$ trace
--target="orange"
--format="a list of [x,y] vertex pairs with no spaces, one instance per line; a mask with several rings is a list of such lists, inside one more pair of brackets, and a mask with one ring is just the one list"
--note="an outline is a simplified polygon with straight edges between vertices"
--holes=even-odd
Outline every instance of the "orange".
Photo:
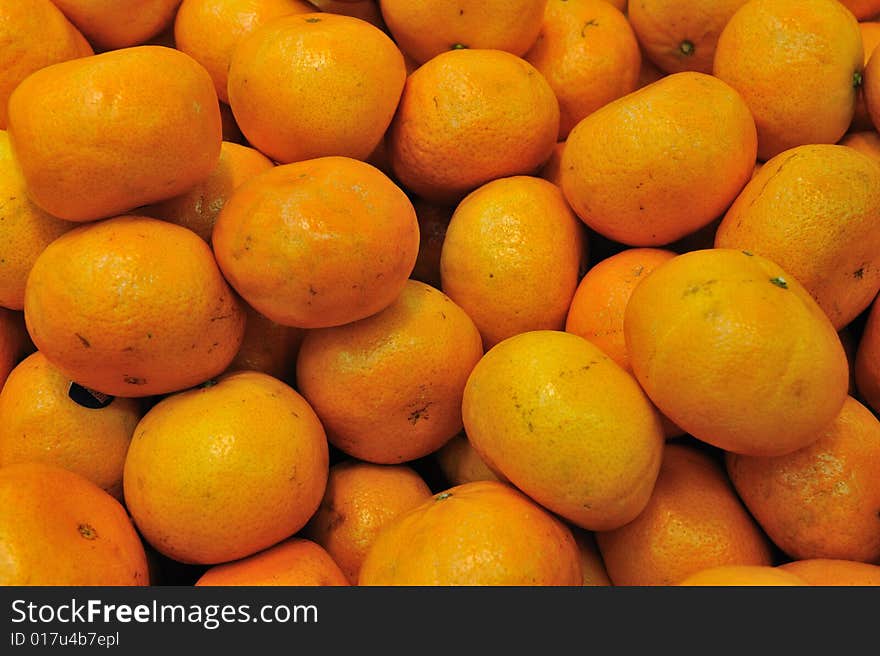
[[645,54],[643,49],[640,43],[641,60],[641,64],[637,86],[638,90],[666,76],[666,73],[658,68]]
[[20,462],[43,462],[60,466],[83,476],[117,498],[122,498],[122,473],[129,442],[141,415],[140,404],[135,399],[110,397],[108,406],[100,407],[100,403],[85,406],[71,398],[71,381],[61,374],[39,351],[25,359],[12,371],[0,393],[0,467]]
[[307,328],[341,325],[370,316],[388,306],[401,292],[416,260],[419,241],[418,219],[409,198],[388,177],[372,166],[350,158],[326,157],[276,167],[253,178],[228,198],[216,221],[212,241],[217,260],[228,281],[254,309],[279,324]]
[[419,67],[408,78],[388,135],[388,146],[393,170],[403,186],[426,200],[454,204],[475,188],[497,178],[535,173],[549,157],[554,147],[559,128],[559,104],[549,83],[531,64],[505,51],[461,49],[442,53]]
[[244,334],[241,346],[226,371],[243,370],[259,371],[293,384],[297,355],[305,333],[303,329],[278,324],[262,315],[248,305],[243,304],[246,317]]
[[5,3],[0,8],[0,43],[4,44],[0,58],[0,129],[5,129],[7,124],[7,102],[14,88],[31,73],[48,65],[94,54],[92,48],[80,32],[73,26],[50,0],[19,0]]
[[812,586],[880,586],[880,566],[854,561],[835,559],[804,559],[790,562],[777,566],[781,569],[792,573],[801,578]]
[[716,46],[721,32],[735,12],[744,4],[747,0],[689,0],[685,2],[673,0],[640,0],[629,7],[628,18],[644,52],[657,67],[668,74],[686,71],[697,71],[708,74],[712,73]]
[[5,554],[0,564],[0,586],[148,586],[147,561],[142,543],[125,510],[116,499],[83,477],[56,466],[40,463],[22,463],[0,467],[0,550]]
[[771,545],[739,499],[724,470],[712,457],[694,447],[674,444],[665,446],[660,472],[649,503],[635,520],[615,530],[597,533],[596,539],[610,578],[617,586],[657,586],[674,585],[686,577],[706,568],[723,565],[772,565]]
[[491,470],[470,443],[463,430],[432,455],[449,486],[453,486],[483,480],[500,480],[499,475]]
[[243,337],[245,317],[241,305],[221,275],[208,245],[190,230],[155,219],[129,215],[77,227],[52,242],[36,259],[25,290],[25,320],[34,345],[67,377],[102,393],[126,397],[142,397],[179,390],[202,382],[225,370],[239,348]]
[[562,159],[562,188],[573,209],[588,226],[608,238],[630,246],[655,246],[667,244],[694,232],[722,214],[749,179],[754,166],[756,151],[755,126],[747,106],[733,89],[716,78],[697,72],[676,73],[608,104],[582,120],[569,134]]
[[578,549],[570,529],[557,518],[511,486],[495,481],[481,481],[453,487],[438,493],[418,506],[399,516],[379,533],[367,554],[360,571],[359,586],[413,585],[420,586],[580,586],[583,578]]
[[713,68],[714,75],[731,85],[743,98],[754,116],[758,134],[758,157],[765,161],[785,150],[799,145],[837,142],[847,130],[853,117],[864,64],[862,40],[857,20],[838,0],[749,0],[728,21],[718,40]]
[[876,412],[880,412],[880,309],[880,305],[875,300],[871,306],[858,343],[854,365],[854,372],[856,387],[861,399]]
[[118,49],[141,44],[158,35],[171,24],[181,0],[52,0],[55,5],[70,19],[94,45],[105,50]]
[[313,586],[321,587],[350,585],[339,566],[325,550],[310,540],[294,537],[281,543],[243,559],[211,567],[196,581],[195,586],[294,586],[298,587]]
[[387,29],[378,4],[378,0],[310,0],[311,4],[323,12],[348,16],[360,19],[370,23],[386,32]]
[[17,310],[23,309],[26,280],[35,259],[50,242],[76,225],[51,216],[35,205],[28,197],[26,184],[17,162],[12,152],[7,132],[0,130],[0,195],[5,201],[0,207],[0,306]]
[[433,204],[417,198],[412,202],[418,218],[420,241],[416,262],[410,277],[437,288],[441,287],[441,277],[440,264],[442,248],[448,226],[455,208],[449,206]]
[[211,242],[213,228],[220,211],[233,192],[246,181],[273,167],[273,162],[253,148],[225,141],[221,145],[220,157],[213,171],[204,179],[179,196],[137,209],[138,214],[157,218],[189,228],[207,242]]
[[358,459],[381,464],[397,464],[423,457],[437,450],[462,429],[461,403],[466,379],[483,353],[478,330],[469,316],[443,293],[423,283],[409,280],[395,302],[376,315],[341,326],[308,331],[301,346],[297,363],[297,385],[322,420],[330,442],[340,450]]
[[208,176],[217,164],[221,145],[221,120],[217,98],[209,75],[196,61],[180,51],[160,46],[138,46],[55,64],[33,73],[18,86],[10,98],[8,131],[32,200],[45,211],[69,221],[87,221],[124,213],[136,207],[179,195]]
[[32,345],[26,330],[23,313],[0,307],[0,389],[1,391],[9,374],[24,356],[32,351]]
[[174,22],[174,36],[176,47],[198,61],[211,75],[219,100],[228,104],[227,84],[228,71],[233,51],[240,41],[259,27],[275,18],[291,14],[314,13],[316,8],[304,0],[183,0],[176,14]]
[[627,18],[620,11],[604,0],[549,0],[538,40],[523,57],[544,75],[557,97],[560,109],[559,140],[564,140],[572,128],[583,118],[609,102],[634,91],[637,87],[641,63],[639,44]]
[[727,464],[729,475],[739,494],[755,518],[778,547],[794,559],[827,558],[880,563],[880,531],[877,526],[880,503],[880,485],[876,476],[880,463],[880,423],[870,410],[849,396],[835,421],[821,432],[813,443],[793,453],[773,458],[727,455]]
[[716,247],[747,250],[770,259],[799,281],[816,300],[837,330],[847,325],[869,305],[880,289],[880,233],[875,226],[880,210],[880,162],[854,149],[839,145],[817,144],[792,148],[769,160],[744,189],[730,208],[718,228],[715,239]]
[[865,131],[850,132],[842,138],[839,144],[843,146],[847,146],[871,157],[880,162],[880,135],[873,128]]
[[876,0],[839,0],[843,5],[852,12],[857,19],[862,20],[877,17],[880,13],[880,1]]
[[538,172],[538,176],[548,181],[561,188],[561,166],[562,154],[566,143],[562,141],[556,144],[549,158]]
[[488,465],[544,507],[586,530],[610,530],[633,520],[647,505],[659,470],[664,440],[659,416],[634,378],[594,345],[575,335],[557,331],[531,331],[506,339],[487,352],[474,369],[466,384],[462,405],[465,430],[472,445]]
[[[880,22],[860,22],[859,26],[862,38],[864,54],[864,64],[866,65],[877,46],[880,45]],[[854,113],[853,119],[849,128],[850,132],[858,130],[873,130],[874,126],[868,113],[865,103],[865,91],[864,83],[858,87],[857,94],[856,107]]]
[[622,368],[631,372],[630,362],[624,335],[624,315],[627,304],[635,286],[661,264],[675,257],[676,253],[669,250],[649,248],[626,249],[599,262],[589,270],[579,283],[568,310],[565,325],[566,332],[578,335],[592,342]]
[[243,38],[233,51],[228,71],[227,92],[236,121],[250,144],[277,162],[287,163],[325,156],[344,156],[365,160],[376,147],[391,121],[406,79],[403,56],[388,36],[378,28],[360,19],[325,13],[286,15],[270,21]]
[[612,584],[607,572],[604,562],[596,544],[594,534],[575,527],[568,527],[571,529],[580,553],[583,573],[583,586],[611,586]]
[[353,585],[357,584],[360,569],[367,552],[382,529],[400,515],[431,497],[432,493],[425,481],[411,468],[405,465],[380,465],[345,459],[331,468],[323,500],[302,533],[324,548],[340,567],[346,579]]
[[808,583],[793,573],[770,566],[729,565],[712,567],[693,574],[677,584],[681,586],[738,587],[808,586]]
[[140,532],[163,555],[184,563],[214,564],[244,558],[269,547],[299,531],[318,508],[327,480],[329,464],[328,446],[322,426],[309,404],[289,386],[265,373],[242,371],[221,376],[216,383],[169,396],[150,409],[137,426],[126,459],[124,473],[125,501]]
[[634,374],[658,409],[691,436],[725,450],[756,456],[780,455],[799,449],[818,439],[819,432],[837,416],[848,393],[848,362],[837,333],[824,312],[795,278],[765,257],[730,249],[706,249],[685,253],[659,266],[635,288],[625,310],[624,333]]
[[441,252],[440,268],[443,291],[466,311],[480,331],[486,350],[507,337],[531,330],[561,330],[577,285],[581,266],[587,256],[587,243],[581,223],[570,209],[558,187],[543,179],[525,176],[515,176],[489,182],[471,193],[458,205],[449,224]]
[[493,49],[506,51],[521,57],[538,37],[547,0],[380,0],[380,6],[386,25],[401,49],[418,63],[423,63],[440,54],[453,49]]

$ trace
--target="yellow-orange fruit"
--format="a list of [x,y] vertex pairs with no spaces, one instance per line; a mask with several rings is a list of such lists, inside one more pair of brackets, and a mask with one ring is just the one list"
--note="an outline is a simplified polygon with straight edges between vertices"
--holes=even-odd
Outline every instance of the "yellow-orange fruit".
[[[864,76],[862,82],[857,91],[857,99],[853,119],[849,128],[849,132],[858,131],[873,130],[874,126],[868,113],[865,101]],[[867,67],[870,58],[880,41],[880,22],[860,22],[859,27],[862,38],[864,54],[864,63]]]
[[455,48],[504,50],[518,56],[523,55],[534,42],[538,35],[547,0],[380,0],[380,7],[387,27],[402,50],[420,64],[440,54]]
[[880,289],[880,233],[875,222],[880,215],[880,162],[854,149],[839,145],[817,144],[796,147],[781,153],[766,163],[732,204],[718,228],[715,239],[716,247],[746,250],[770,259],[792,276],[812,295],[837,329],[841,329],[867,308]]
[[326,157],[274,167],[239,187],[224,205],[213,228],[212,243],[217,260],[227,280],[254,309],[279,324],[304,328],[338,326],[367,317],[390,305],[401,292],[416,262],[419,239],[418,221],[413,206],[404,192],[375,167],[351,158]]
[[813,443],[793,453],[771,458],[727,454],[727,466],[730,478],[744,502],[770,538],[789,556],[796,559],[823,558],[854,560],[876,563],[880,562],[880,528],[877,523],[880,504],[880,484],[876,476],[880,463],[880,423],[870,410],[853,398],[848,397],[835,421],[822,431]]
[[572,128],[583,118],[609,102],[636,90],[641,66],[641,55],[638,42],[632,28],[624,15],[605,0],[550,0],[547,5],[541,30],[536,42],[523,58],[532,64],[544,75],[557,97],[560,108],[559,140],[564,140]]
[[243,339],[245,316],[240,302],[224,280],[208,245],[190,230],[157,219],[128,215],[79,226],[53,241],[34,262],[25,291],[25,318],[32,341],[48,360],[72,380],[106,394],[127,397],[140,397],[171,392],[198,384],[224,371],[237,352]]
[[469,442],[465,433],[462,431],[433,454],[434,459],[450,487],[481,480],[501,480],[497,473],[492,471]]
[[349,584],[339,566],[321,546],[307,539],[294,537],[265,550],[242,559],[213,566],[203,573],[196,582],[194,586],[282,586],[312,587],[345,586]]
[[708,586],[712,587],[727,586],[738,587],[755,586],[759,587],[776,586],[804,586],[808,585],[803,579],[788,571],[770,566],[759,566],[732,565],[712,567],[693,574],[677,584],[681,586]]
[[507,52],[496,50],[464,50],[445,52],[426,62],[409,76],[388,135],[388,145],[394,174],[407,189],[427,200],[443,203],[455,203],[475,188],[497,178],[536,172],[549,157],[556,142],[559,126],[559,104],[548,82],[531,64]]
[[632,246],[656,246],[670,243],[696,231],[723,213],[749,179],[754,166],[757,142],[754,122],[745,103],[733,89],[715,77],[695,72],[676,73],[612,102],[586,117],[570,132],[562,158],[562,188],[573,209],[587,225],[609,239]]
[[181,0],[52,0],[55,5],[74,23],[92,43],[104,50],[114,50],[141,44],[158,35],[171,24]]
[[415,508],[399,516],[379,533],[367,554],[360,571],[359,586],[415,585],[428,586],[577,586],[582,584],[582,571],[578,549],[570,529],[556,517],[511,486],[495,481],[481,481],[453,487],[438,493]]
[[812,586],[880,586],[880,566],[861,562],[837,559],[806,559],[789,562],[779,565],[780,569],[790,572],[801,578]]
[[596,539],[609,575],[616,586],[651,586],[674,585],[686,577],[706,568],[723,565],[772,565],[771,544],[738,497],[722,466],[706,454],[692,447],[668,443],[664,448],[663,461],[651,498],[646,507],[633,521],[615,530],[596,533]]
[[260,371],[292,384],[295,378],[295,369],[298,352],[305,334],[305,330],[298,328],[281,325],[265,317],[245,303],[244,308],[246,317],[244,334],[241,346],[226,371],[243,370]]
[[221,376],[215,384],[171,395],[150,409],[138,424],[127,455],[124,472],[124,499],[141,534],[160,553],[182,563],[216,564],[246,557],[280,542],[300,530],[317,509],[325,488],[329,466],[328,444],[321,423],[305,399],[285,383],[259,372],[237,372]]
[[604,562],[596,544],[594,534],[577,527],[570,526],[581,556],[581,562],[583,573],[583,586],[611,586],[612,584],[607,572]]
[[578,281],[587,246],[582,224],[572,212],[559,188],[542,178],[515,176],[489,182],[471,193],[457,206],[447,229],[441,253],[440,268],[443,291],[471,317],[482,335],[484,348],[488,349],[507,337],[531,330],[561,330]]
[[129,442],[141,415],[140,403],[133,398],[112,398],[107,406],[100,403],[84,405],[72,398],[70,393],[71,381],[61,374],[39,351],[30,355],[13,369],[0,393],[0,467],[19,462],[42,462],[59,466],[83,476],[117,498],[122,498],[122,473]]
[[479,332],[470,317],[443,293],[420,282],[409,280],[398,298],[384,310],[370,317],[341,326],[308,331],[301,346],[297,362],[297,386],[312,405],[326,428],[329,441],[345,453],[359,459],[380,464],[397,464],[425,456],[440,448],[462,429],[461,402],[467,377],[483,353]]
[[557,331],[530,331],[504,340],[486,353],[469,376],[462,403],[465,430],[472,445],[488,465],[543,506],[583,529],[610,530],[633,520],[647,505],[659,470],[664,440],[659,416],[634,378],[594,345],[577,336]]
[[849,363],[833,324],[799,282],[774,263],[758,255],[730,249],[706,249],[682,254],[658,267],[636,287],[631,296],[624,316],[624,333],[634,374],[659,410],[693,437],[728,451],[757,456],[780,455],[794,451],[818,439],[821,430],[835,419],[847,396]]
[[381,140],[395,112],[406,78],[403,56],[390,38],[378,28],[360,19],[325,13],[286,15],[268,22],[244,38],[234,49],[229,67],[227,87],[229,102],[239,127],[250,144],[277,162],[286,163],[327,156],[346,156],[361,160],[367,158]]
[[146,557],[142,543],[123,506],[114,498],[84,477],[59,467],[42,463],[21,463],[0,467],[0,549],[4,555],[0,565],[0,586],[146,586],[149,581]]
[[160,46],[136,46],[51,65],[32,74],[16,88],[9,100],[8,131],[32,200],[44,210],[60,218],[75,221],[88,221],[126,212],[140,206],[178,195],[210,175],[219,158],[222,138],[219,105],[209,74],[195,60],[180,51]]
[[861,34],[855,17],[838,0],[749,0],[731,17],[718,40],[712,73],[739,91],[752,113],[758,130],[758,156],[765,161],[785,150],[801,145],[820,143],[836,143],[847,130],[853,117],[864,65]]

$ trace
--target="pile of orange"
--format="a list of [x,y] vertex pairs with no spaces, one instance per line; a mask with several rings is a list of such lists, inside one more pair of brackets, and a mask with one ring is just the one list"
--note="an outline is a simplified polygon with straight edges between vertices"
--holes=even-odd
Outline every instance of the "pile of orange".
[[587,586],[880,586],[880,56],[880,0],[212,0],[18,0],[0,9],[0,585]]

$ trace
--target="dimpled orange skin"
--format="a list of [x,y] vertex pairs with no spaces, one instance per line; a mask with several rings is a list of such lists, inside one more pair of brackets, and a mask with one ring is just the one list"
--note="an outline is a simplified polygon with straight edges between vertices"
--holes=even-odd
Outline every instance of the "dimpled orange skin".
[[857,83],[863,67],[863,47],[857,20],[838,0],[752,0],[741,7],[725,26],[718,41],[712,73],[733,87],[740,93],[753,114],[758,132],[758,156],[763,162],[787,149],[804,144],[835,143],[844,135],[853,118],[857,94]]
[[462,403],[464,426],[470,442],[487,464],[547,509],[586,530],[610,530],[633,520],[648,503],[660,466],[664,440],[659,416],[633,377],[587,340],[560,331],[533,331],[508,338],[486,353],[469,376]]
[[34,204],[60,218],[73,221],[90,221],[129,211],[136,207],[176,196],[206,178],[216,166],[221,146],[221,120],[217,98],[209,75],[196,61],[180,51],[160,46],[137,46],[52,65],[29,76],[14,91],[9,102],[9,134]]
[[118,499],[122,499],[122,473],[127,449],[135,427],[141,416],[140,403],[135,399],[116,397],[105,407],[98,409],[86,408],[73,401],[68,394],[71,382],[49,363],[42,353],[36,352],[25,358],[10,374],[0,393],[0,467],[19,462],[43,462],[56,465],[82,475]]
[[454,50],[439,55],[422,65],[408,77],[400,103],[387,137],[392,166],[397,177],[406,188],[427,200],[454,205],[475,188],[497,178],[535,173],[549,157],[555,145],[559,127],[559,104],[547,80],[529,63],[509,53],[497,50]]
[[440,268],[443,291],[467,312],[479,329],[486,349],[515,334],[538,329],[561,330],[578,281],[581,265],[586,259],[586,240],[581,223],[568,206],[559,188],[542,178],[515,176],[489,182],[468,195],[457,207],[448,226],[441,253]]
[[854,368],[855,382],[860,398],[876,412],[880,412],[880,307],[875,299],[870,309],[857,347]]
[[156,36],[172,22],[181,0],[53,0],[54,4],[75,24],[90,41],[103,50],[118,49],[141,44]]
[[425,456],[437,450],[462,429],[461,400],[467,377],[483,353],[479,332],[470,317],[443,293],[422,283],[409,280],[398,298],[383,311],[365,319],[342,326],[309,331],[303,340],[297,363],[297,385],[322,420],[331,443],[344,452],[358,459],[379,464],[397,464]]
[[239,302],[220,273],[209,247],[190,230],[155,219],[128,215],[74,228],[54,241],[39,255],[29,276],[25,294],[25,317],[29,333],[36,347],[69,378],[98,391],[122,397],[140,397],[171,392],[198,384],[222,372],[240,349],[246,318]]
[[628,18],[644,52],[663,72],[672,73],[690,70],[711,74],[717,41],[723,29],[731,17],[748,0],[689,0],[685,2],[673,0],[640,0],[628,8]]
[[752,586],[756,587],[779,586],[808,586],[808,583],[791,572],[770,566],[761,566],[731,565],[712,567],[695,573],[678,583],[679,586],[740,587]]
[[65,17],[50,0],[21,0],[17,2],[6,2],[0,9],[0,53],[0,129],[6,129],[8,99],[15,87],[26,77],[33,72],[48,65],[94,54],[91,46],[83,36]]
[[0,467],[0,548],[5,556],[0,563],[0,586],[146,586],[149,582],[147,563],[143,545],[123,506],[110,495],[83,477],[56,466],[39,463],[22,463]]
[[403,55],[384,32],[360,19],[325,13],[287,15],[271,21],[244,38],[234,49],[229,67],[227,87],[230,105],[240,128],[250,144],[277,162],[287,163],[325,156],[345,156],[363,160],[367,158],[380,142],[394,114],[406,77]]
[[279,380],[259,372],[237,372],[221,376],[215,385],[188,390],[165,398],[147,412],[136,428],[127,456],[124,473],[125,501],[140,532],[158,551],[175,560],[185,563],[215,564],[243,558],[271,546],[299,531],[317,509],[326,485],[329,466],[328,446],[320,421],[302,396]]
[[244,337],[241,346],[226,371],[243,370],[261,371],[290,384],[294,382],[297,355],[305,334],[305,330],[278,324],[260,314],[248,305],[243,303],[246,316]]
[[223,103],[228,103],[227,83],[229,66],[233,50],[243,38],[272,19],[291,14],[314,13],[316,8],[304,0],[183,0],[175,16],[174,25],[174,35],[176,47],[191,56],[206,68],[213,80],[218,97]]
[[566,332],[578,335],[592,342],[624,369],[631,372],[623,325],[625,309],[633,290],[638,283],[658,266],[676,256],[675,252],[663,249],[634,248],[624,250],[601,261],[591,268],[580,281],[571,302],[566,319],[565,328]]
[[340,325],[367,317],[387,307],[400,294],[416,262],[419,243],[418,219],[406,194],[378,169],[357,160],[339,157],[327,157],[275,167],[244,184],[227,200],[216,221],[212,241],[217,260],[228,281],[252,307],[278,324],[306,328]]
[[65,232],[73,228],[76,224],[59,219],[48,214],[35,205],[28,197],[26,183],[11,149],[7,133],[0,129],[0,198],[6,199],[0,207],[0,306],[16,310],[23,309],[26,280],[35,259],[49,243]]
[[560,108],[559,140],[564,140],[572,128],[583,118],[607,103],[636,90],[641,64],[641,55],[638,42],[632,28],[624,15],[605,0],[549,0],[540,34],[534,45],[523,57],[542,73],[556,94]]
[[303,538],[293,537],[279,544],[253,555],[237,561],[216,565],[207,570],[195,583],[196,587],[213,586],[308,586],[313,587],[346,586],[350,584],[338,565],[326,550],[314,542]]
[[634,374],[660,411],[694,437],[722,449],[742,454],[768,456],[789,453],[818,439],[819,432],[837,416],[847,395],[849,374],[846,353],[831,322],[808,293],[792,276],[764,257],[729,249],[706,249],[682,254],[658,267],[635,288],[625,311],[624,332]]
[[360,572],[359,586],[580,586],[583,578],[578,549],[570,529],[548,511],[511,486],[495,481],[480,481],[450,488],[437,494],[395,520],[380,532],[367,555]]
[[664,450],[663,461],[651,499],[642,513],[633,521],[615,530],[596,533],[596,539],[609,575],[616,586],[650,586],[673,585],[691,574],[710,567],[724,565],[772,565],[771,544],[737,496],[722,467],[708,455],[692,447],[669,443]]
[[422,478],[410,467],[403,465],[379,465],[346,459],[331,468],[324,497],[319,507],[303,531],[303,535],[321,545],[340,567],[351,584],[356,585],[363,560],[370,547],[383,528],[401,514],[417,506],[432,496],[431,490]]
[[880,163],[869,156],[845,146],[817,144],[797,147],[783,152],[769,161],[745,188],[727,212],[716,233],[715,247],[747,250],[769,258],[798,280],[816,300],[839,331],[868,307],[880,288],[880,232],[875,228],[880,211]]
[[470,443],[463,430],[433,454],[433,458],[449,485],[452,486],[482,480],[500,480],[498,474],[490,469]]
[[385,22],[399,47],[416,61],[422,63],[455,47],[473,49],[497,49],[521,56],[531,47],[539,33],[547,0],[381,0],[380,5]]
[[668,75],[659,81],[612,102],[583,119],[570,133],[562,157],[562,189],[575,212],[587,225],[608,238],[630,246],[660,246],[689,235],[721,215],[749,179],[754,167],[757,143],[754,123],[745,103],[734,90],[716,78],[695,71]]
[[804,559],[781,564],[778,568],[794,574],[802,579],[812,586],[880,586],[880,567],[871,564],[855,561],[836,559]]
[[795,559],[822,558],[844,559],[880,563],[880,528],[878,520],[880,505],[880,488],[876,476],[880,463],[880,424],[871,411],[852,397],[848,397],[838,417],[812,444],[791,454],[775,458],[761,458],[727,455],[728,473],[741,498],[769,536],[786,554]]
[[253,148],[224,141],[221,145],[220,157],[214,169],[209,176],[180,195],[155,204],[140,208],[136,211],[142,215],[155,217],[190,229],[207,242],[211,242],[214,225],[221,209],[233,192],[246,181],[273,167],[273,162]]
[[[849,128],[849,132],[874,130],[874,126],[868,113],[865,101],[865,88],[864,83],[857,89],[857,99],[853,119]],[[860,22],[859,26],[862,38],[864,54],[864,64],[866,66],[878,44],[880,44],[880,22]]]

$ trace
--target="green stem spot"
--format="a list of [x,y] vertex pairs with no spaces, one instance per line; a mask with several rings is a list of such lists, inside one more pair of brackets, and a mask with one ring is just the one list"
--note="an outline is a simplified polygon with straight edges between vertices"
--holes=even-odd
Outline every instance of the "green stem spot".
[[680,45],[680,50],[683,55],[687,56],[691,56],[694,54],[695,48],[694,44],[688,40],[684,40]]
[[771,283],[781,288],[786,289],[788,288],[788,284],[786,280],[782,277],[775,277],[770,279]]
[[441,501],[446,499],[452,496],[453,495],[449,492],[443,492],[439,494],[435,497],[436,502],[437,501]]
[[457,50],[466,49],[469,48],[465,45],[460,43],[456,43],[451,46],[451,50]]
[[853,76],[853,87],[857,89],[862,86],[863,81],[863,77],[862,72],[856,71]]

